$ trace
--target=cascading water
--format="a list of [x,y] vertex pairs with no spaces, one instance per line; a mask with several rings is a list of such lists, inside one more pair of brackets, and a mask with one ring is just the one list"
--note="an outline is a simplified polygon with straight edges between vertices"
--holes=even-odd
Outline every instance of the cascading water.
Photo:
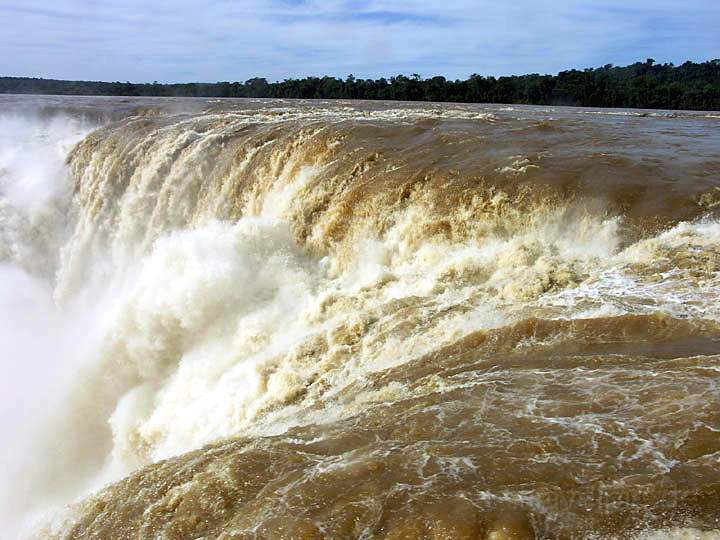
[[[25,484],[22,493],[4,489],[11,515],[28,511],[37,538],[559,538],[702,534],[712,539],[717,521],[719,436],[717,360],[720,228],[714,216],[720,169],[710,118],[696,116],[635,118],[591,115],[570,111],[484,109],[264,102],[224,102],[190,113],[142,105],[100,128],[63,115],[3,118],[0,145],[0,259],[4,351],[8,351],[3,420],[14,434],[33,423],[32,435],[13,437],[19,452],[8,452],[5,485]],[[694,141],[699,128],[709,133],[707,140]]]

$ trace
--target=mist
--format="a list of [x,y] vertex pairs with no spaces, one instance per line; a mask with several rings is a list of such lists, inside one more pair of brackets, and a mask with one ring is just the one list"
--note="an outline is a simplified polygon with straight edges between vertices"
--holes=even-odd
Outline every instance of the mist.
[[3,451],[0,456],[0,530],[5,538],[16,538],[51,507],[73,496],[77,487],[76,480],[59,474],[49,474],[53,467],[66,459],[68,450],[64,440],[50,435],[60,424],[60,412],[88,339],[79,339],[81,334],[87,335],[85,311],[76,307],[64,309],[56,305],[53,296],[54,278],[60,245],[66,233],[71,190],[65,165],[66,153],[94,127],[86,122],[62,115],[44,118],[38,115],[0,114],[0,329],[0,352],[0,419],[4,432]]

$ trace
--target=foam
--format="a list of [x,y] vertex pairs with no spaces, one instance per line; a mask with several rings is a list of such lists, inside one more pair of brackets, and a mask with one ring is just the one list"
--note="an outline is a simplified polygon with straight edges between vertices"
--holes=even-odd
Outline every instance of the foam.
[[[350,210],[358,212],[342,234],[337,233],[353,199],[344,200],[352,185],[381,155],[363,156],[335,177],[329,177],[343,133],[327,134],[328,123],[413,123],[431,118],[496,123],[494,115],[458,109],[310,110],[277,107],[253,112],[180,116],[153,123],[139,117],[88,137],[70,156],[75,198],[70,201],[62,159],[81,131],[59,131],[60,149],[44,143],[4,155],[6,197],[0,201],[0,256],[14,265],[7,275],[45,311],[58,310],[61,332],[87,345],[72,363],[70,393],[57,428],[70,441],[90,441],[89,448],[68,447],[74,458],[57,464],[78,477],[58,491],[69,501],[141,467],[234,435],[261,436],[282,434],[293,427],[336,422],[356,415],[371,405],[393,403],[417,391],[402,383],[375,389],[367,384],[375,374],[416,360],[479,330],[497,329],[530,317],[572,319],[663,312],[679,318],[718,319],[718,223],[709,219],[682,224],[622,249],[623,220],[599,210],[594,201],[547,199],[521,207],[517,201],[543,192],[509,192],[479,184],[467,206],[439,209],[440,194],[418,186],[391,204],[385,198],[368,196]],[[543,169],[541,160],[517,155],[496,171],[510,182]],[[32,276],[46,262],[59,265],[55,287]],[[37,147],[53,155],[24,170],[22,156]],[[656,462],[662,471],[673,465],[648,446],[637,458]],[[590,417],[562,427],[590,433],[598,427]],[[442,391],[479,382],[475,382],[428,383],[428,391]],[[45,242],[46,230],[65,230],[68,235]],[[11,317],[12,303],[29,301],[2,299],[4,316]],[[28,322],[22,348],[38,328]],[[389,164],[383,175],[402,169]],[[446,464],[451,469],[466,465],[460,461]],[[43,221],[50,207],[54,218]]]

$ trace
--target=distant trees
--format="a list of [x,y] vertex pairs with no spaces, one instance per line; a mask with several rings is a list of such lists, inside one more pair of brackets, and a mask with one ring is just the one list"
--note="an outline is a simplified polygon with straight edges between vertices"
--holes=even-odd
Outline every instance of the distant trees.
[[720,110],[720,59],[700,63],[686,62],[679,66],[671,64],[657,64],[652,58],[622,68],[608,64],[600,68],[564,71],[554,76],[534,74],[520,76],[486,77],[475,73],[465,80],[448,80],[440,75],[425,79],[416,74],[374,79],[359,79],[350,74],[345,80],[327,76],[269,82],[264,78],[253,78],[243,82],[194,83],[180,84],[63,81],[57,80],[9,77],[0,77],[0,93],[31,93],[77,95],[224,97],[333,99],[352,99],[502,103],[679,109]]

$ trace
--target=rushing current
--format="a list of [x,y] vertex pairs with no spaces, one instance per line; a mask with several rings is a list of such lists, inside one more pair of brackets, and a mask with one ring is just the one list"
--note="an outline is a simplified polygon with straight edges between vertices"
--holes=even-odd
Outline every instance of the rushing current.
[[2,453],[0,457],[0,532],[2,537],[62,540],[625,539],[720,539],[720,114],[496,106],[312,101],[24,97],[0,96],[0,316]]

